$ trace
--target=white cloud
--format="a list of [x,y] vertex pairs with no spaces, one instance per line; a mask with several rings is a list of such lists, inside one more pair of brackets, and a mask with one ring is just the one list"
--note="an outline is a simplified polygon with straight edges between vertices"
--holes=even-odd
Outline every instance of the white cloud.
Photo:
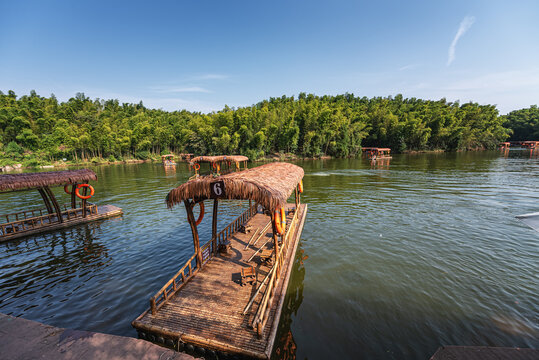
[[471,16],[466,16],[461,22],[458,30],[448,50],[448,57],[447,66],[449,66],[455,59],[455,49],[458,41],[471,27],[475,21],[475,17]]
[[402,71],[414,69],[419,67],[421,65],[417,64],[409,64],[404,66],[403,66],[399,68],[399,71]]
[[199,80],[223,80],[229,78],[229,76],[224,74],[201,74],[203,75],[199,75],[193,76],[194,79]]

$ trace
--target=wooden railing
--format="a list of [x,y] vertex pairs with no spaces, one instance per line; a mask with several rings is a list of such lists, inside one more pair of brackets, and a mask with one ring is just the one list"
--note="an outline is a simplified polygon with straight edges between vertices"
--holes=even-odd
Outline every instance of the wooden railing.
[[[158,310],[192,278],[199,270],[196,264],[196,252],[191,257],[175,275],[150,299],[150,307],[152,315],[155,315]],[[202,256],[202,263],[201,268],[212,258],[217,251],[218,244],[223,244],[234,232],[238,231],[240,226],[244,225],[257,211],[257,203],[244,212],[237,218],[220,232],[212,239],[205,244],[200,248]]]
[[[7,222],[0,224],[0,236],[6,236],[15,233],[34,229],[52,224],[58,222],[58,218],[56,213],[49,214],[46,209],[37,209],[35,210],[31,210],[8,214],[1,216],[6,218]],[[81,218],[83,215],[82,203],[81,207],[73,209],[68,207],[68,205],[64,205],[64,211],[61,212],[61,216],[65,219],[70,220],[77,218]],[[87,203],[86,207],[87,215],[98,214],[98,209],[95,204]],[[10,221],[10,217],[15,219]]]
[[[282,267],[285,263],[285,259],[287,255],[290,242],[290,237],[294,235],[298,220],[299,209],[296,209],[289,226],[287,228],[285,234],[282,238],[281,245],[274,264],[267,276],[260,285],[252,299],[254,302],[254,298],[267,281],[263,296],[257,310],[251,325],[257,332],[259,336],[261,336],[269,316],[269,304],[271,304],[275,290],[278,278],[277,276],[281,274]],[[244,313],[248,310],[247,306]]]
[[[179,271],[150,299],[150,306],[152,315],[155,315],[158,310],[178,291],[197,273],[199,269],[197,268],[195,259],[196,257],[196,253],[191,256],[191,257]],[[186,268],[188,270],[187,275],[185,272]]]

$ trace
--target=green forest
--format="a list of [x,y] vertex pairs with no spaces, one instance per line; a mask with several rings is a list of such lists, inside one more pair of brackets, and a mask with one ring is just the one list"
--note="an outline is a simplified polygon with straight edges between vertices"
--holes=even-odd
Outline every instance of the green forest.
[[0,164],[21,163],[25,166],[36,166],[50,164],[63,159],[69,162],[97,162],[155,158],[164,153],[225,154],[243,154],[254,160],[274,153],[290,153],[302,157],[356,157],[364,146],[390,147],[393,152],[435,150],[447,151],[494,149],[504,140],[539,139],[539,112],[537,106],[512,112],[502,117],[494,105],[480,105],[472,102],[461,104],[443,99],[437,101],[405,98],[401,95],[369,98],[348,94],[333,96],[317,96],[300,92],[297,98],[284,96],[263,101],[248,107],[231,108],[226,106],[220,111],[207,114],[183,110],[171,112],[146,108],[142,102],[138,104],[121,103],[117,100],[90,99],[80,92],[65,102],[59,102],[55,96],[43,97],[31,91],[29,95],[18,96],[12,91],[0,92]]

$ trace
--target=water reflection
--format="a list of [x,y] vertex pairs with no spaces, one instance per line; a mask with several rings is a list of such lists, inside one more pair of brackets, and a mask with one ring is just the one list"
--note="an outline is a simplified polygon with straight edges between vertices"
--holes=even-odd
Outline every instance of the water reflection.
[[168,165],[164,166],[165,175],[174,175],[176,172],[176,165]]
[[62,284],[77,280],[92,273],[98,272],[111,263],[108,248],[101,242],[95,238],[100,229],[100,224],[96,222],[90,224],[47,234],[10,242],[1,245],[0,250],[3,254],[0,260],[0,266],[2,270],[0,274],[0,310],[6,309],[6,313],[18,316],[23,314],[29,309],[42,306],[50,306],[49,299],[58,295],[55,288]]
[[389,169],[390,162],[391,158],[374,158],[370,160],[371,168],[378,168]]
[[282,359],[291,360],[296,359],[297,346],[292,333],[291,328],[293,318],[297,313],[303,300],[303,295],[305,272],[304,262],[308,257],[304,252],[300,241],[294,262],[289,286],[285,297],[279,325],[277,332],[276,341],[272,356],[273,360]]

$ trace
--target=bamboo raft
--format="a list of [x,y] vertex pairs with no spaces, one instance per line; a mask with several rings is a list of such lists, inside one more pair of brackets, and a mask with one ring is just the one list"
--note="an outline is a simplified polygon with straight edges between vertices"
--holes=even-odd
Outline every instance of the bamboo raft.
[[[0,192],[10,192],[37,189],[45,203],[45,208],[22,211],[0,215],[0,230],[0,242],[8,241],[22,237],[55,230],[102,219],[122,215],[122,209],[112,205],[96,205],[87,201],[93,194],[93,188],[87,184],[89,180],[97,180],[97,177],[93,171],[85,169],[39,173],[27,173],[8,175],[0,175]],[[64,189],[71,195],[71,203],[61,206],[48,186],[65,185]],[[82,201],[75,201],[80,194]],[[87,195],[87,190],[91,188],[91,194]]]
[[[192,180],[168,194],[169,207],[172,202],[186,201],[187,216],[193,232],[195,252],[172,278],[151,298],[149,308],[132,322],[140,338],[190,353],[220,358],[231,354],[250,358],[269,359],[272,352],[284,300],[297,248],[307,213],[307,205],[301,204],[297,185],[303,176],[303,170],[295,165],[280,163],[274,163],[216,178],[210,177]],[[251,200],[249,208],[220,232],[216,232],[216,219],[218,198],[214,198],[212,238],[202,246],[198,246],[198,233],[192,210],[195,203],[187,199],[193,195],[201,201],[205,196],[201,187],[222,182],[228,199],[247,198]],[[280,236],[276,230],[274,212],[268,210],[282,207],[286,216],[286,229]],[[285,177],[282,189],[284,195],[279,198],[279,191],[267,192],[271,179],[270,174]],[[270,178],[265,184],[257,183],[257,190],[247,191],[240,183],[245,182],[252,186],[258,176],[266,175]],[[286,203],[286,198],[295,190],[296,203]],[[184,186],[191,183],[191,193]],[[274,183],[271,190],[277,190]],[[179,197],[178,191],[184,195]]]

